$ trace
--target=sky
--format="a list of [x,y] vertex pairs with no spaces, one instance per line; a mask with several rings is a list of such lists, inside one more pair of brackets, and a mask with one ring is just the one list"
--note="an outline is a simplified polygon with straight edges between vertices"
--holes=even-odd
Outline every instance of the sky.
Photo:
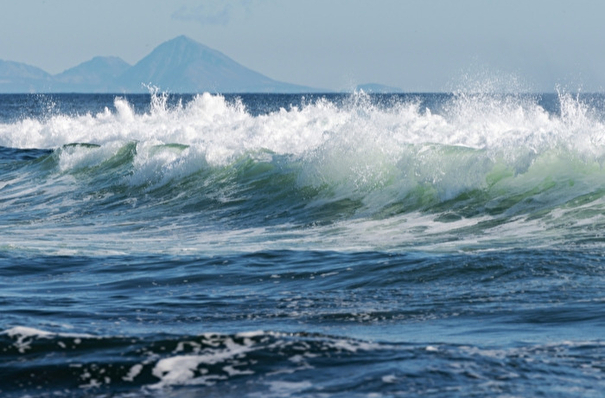
[[570,91],[605,92],[605,1],[599,0],[415,0],[170,0],[0,0],[0,59],[26,63],[56,74],[98,55],[119,57],[133,65],[162,43],[182,34],[222,52],[236,61],[276,80],[338,91],[365,83],[380,83],[412,92],[452,91],[475,85],[492,86],[496,89],[537,92],[553,92],[558,86]]

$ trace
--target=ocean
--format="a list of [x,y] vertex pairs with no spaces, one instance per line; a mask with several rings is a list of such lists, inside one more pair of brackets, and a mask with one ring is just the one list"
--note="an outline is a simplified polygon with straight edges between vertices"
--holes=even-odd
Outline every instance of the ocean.
[[171,95],[154,92],[146,95],[47,94],[0,95],[0,396],[5,397],[484,397],[602,397],[605,386],[605,94],[537,94],[458,92],[442,94],[210,95]]

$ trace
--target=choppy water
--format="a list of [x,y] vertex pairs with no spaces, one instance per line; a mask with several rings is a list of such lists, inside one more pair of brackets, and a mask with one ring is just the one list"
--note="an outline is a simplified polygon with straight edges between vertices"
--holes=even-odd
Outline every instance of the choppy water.
[[604,202],[605,194],[605,97],[600,95],[503,95],[459,92],[454,94],[297,96],[293,95],[190,96],[32,95],[0,95],[0,393],[6,397],[87,396],[275,396],[601,396],[605,386]]

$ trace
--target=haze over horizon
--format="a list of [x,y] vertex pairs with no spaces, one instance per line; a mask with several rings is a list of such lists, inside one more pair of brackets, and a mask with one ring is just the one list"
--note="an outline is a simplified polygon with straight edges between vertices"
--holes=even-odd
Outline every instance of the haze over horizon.
[[528,4],[517,0],[499,3],[474,0],[421,2],[384,0],[373,2],[357,0],[311,1],[305,2],[262,0],[205,1],[179,0],[170,3],[134,0],[125,2],[115,0],[83,4],[78,1],[27,0],[4,4],[0,22],[0,31],[5,40],[0,42],[0,59],[28,63],[54,75],[97,56],[117,56],[134,65],[158,45],[180,35],[185,35],[225,54],[245,66],[278,81],[338,91],[364,83],[378,83],[411,91],[445,91],[483,79],[521,91],[553,91],[558,84],[572,90],[605,91],[605,54],[599,50],[605,40],[600,19],[605,10],[605,3],[585,0],[572,3],[561,1],[534,1]]

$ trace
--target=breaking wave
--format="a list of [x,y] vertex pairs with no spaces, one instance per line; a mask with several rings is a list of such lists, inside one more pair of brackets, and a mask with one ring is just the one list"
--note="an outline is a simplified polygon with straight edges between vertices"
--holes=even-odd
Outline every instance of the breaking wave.
[[[68,223],[108,212],[130,224],[170,216],[205,223],[215,229],[234,231],[280,226],[289,228],[328,227],[341,223],[339,233],[356,247],[389,249],[430,237],[430,245],[456,240],[471,246],[484,239],[523,237],[531,240],[537,231],[546,232],[538,244],[554,238],[558,243],[577,233],[574,243],[600,242],[605,190],[605,126],[601,98],[560,93],[554,96],[475,94],[375,97],[361,92],[350,96],[320,97],[266,112],[250,112],[242,99],[205,94],[169,105],[168,95],[152,95],[148,112],[137,112],[126,99],[116,96],[113,109],[77,115],[57,114],[42,118],[27,118],[0,125],[0,144],[12,161],[0,164],[3,173],[0,182],[3,205],[50,220],[58,217]],[[380,244],[363,231],[374,230],[382,241],[388,236],[389,243]]]

